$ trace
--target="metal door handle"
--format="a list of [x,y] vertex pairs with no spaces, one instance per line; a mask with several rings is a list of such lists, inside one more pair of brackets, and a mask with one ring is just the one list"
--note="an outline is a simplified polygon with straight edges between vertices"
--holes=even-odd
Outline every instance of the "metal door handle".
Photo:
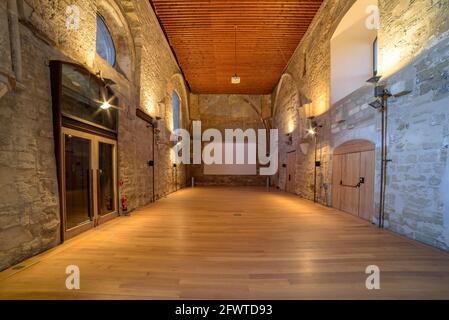
[[356,188],[360,188],[362,184],[365,184],[365,178],[363,177],[361,177],[359,181],[355,186],[349,185],[344,185],[342,180],[340,183],[340,185],[344,187]]
[[88,178],[89,184],[88,189],[88,193],[89,199],[88,197],[89,207],[89,217],[92,222],[93,218],[93,178],[93,171],[92,169],[88,169]]

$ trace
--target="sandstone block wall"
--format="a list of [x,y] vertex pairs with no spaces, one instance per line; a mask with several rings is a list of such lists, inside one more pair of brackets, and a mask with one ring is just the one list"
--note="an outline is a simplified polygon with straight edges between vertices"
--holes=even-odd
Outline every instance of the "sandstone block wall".
[[[389,158],[393,159],[388,169],[386,216],[387,228],[409,237],[443,249],[449,249],[449,211],[447,189],[449,184],[447,155],[448,141],[447,123],[448,87],[448,23],[449,9],[444,1],[380,0],[379,61],[380,71],[388,88],[398,87],[413,91],[409,96],[390,99],[389,116]],[[332,152],[334,148],[347,141],[355,139],[368,139],[377,145],[376,186],[375,204],[378,209],[380,158],[380,113],[367,105],[374,100],[373,87],[365,85],[334,104],[330,106],[330,39],[339,22],[355,1],[325,1],[314,22],[295,53],[286,70],[287,80],[281,81],[273,95],[275,115],[274,123],[285,132],[293,128],[294,144],[290,149],[300,150],[300,144],[306,140],[302,135],[310,124],[307,117],[316,116],[315,120],[323,126],[319,135],[319,159],[325,163],[319,170],[318,186],[320,203],[331,206],[332,182]],[[311,200],[313,186],[314,158],[311,154],[314,149],[314,142],[309,140],[310,144],[308,155],[300,154],[297,165],[297,194]],[[280,185],[284,185],[285,177],[279,172]],[[290,148],[284,147],[283,154],[287,152]]]
[[[24,79],[16,89],[8,91],[0,100],[0,207],[0,270],[12,265],[58,244],[60,237],[59,231],[60,219],[58,187],[54,147],[49,65],[49,60],[58,59],[79,63],[95,73],[99,73],[115,82],[113,90],[120,100],[118,153],[119,179],[124,182],[119,196],[127,195],[130,210],[150,203],[152,199],[153,169],[148,166],[148,161],[152,159],[152,130],[147,123],[136,117],[136,108],[141,108],[152,116],[162,118],[159,122],[161,141],[168,141],[172,122],[170,94],[172,90],[179,90],[182,102],[183,126],[188,127],[189,120],[188,113],[189,93],[183,78],[179,79],[179,68],[148,1],[144,0],[51,0],[18,0],[21,52]],[[183,166],[177,169],[175,178],[169,148],[156,145],[155,151],[156,173],[155,196],[160,197],[185,186],[186,170]],[[118,62],[114,69],[96,54],[96,14],[97,10],[105,18],[110,27],[117,53]],[[7,15],[5,1],[0,3],[0,70],[12,75],[10,41],[8,28],[4,28]],[[69,6],[76,6],[80,12],[78,29],[67,29],[67,20],[74,11],[67,10]]]
[[[244,131],[248,129],[252,129],[256,130],[265,128],[263,121],[263,113],[264,107],[270,106],[266,102],[267,97],[256,95],[197,95],[192,98],[192,104],[191,115],[192,119],[201,121],[203,132],[208,129],[218,129],[225,138],[225,129],[241,129]],[[258,186],[265,186],[267,177],[259,176],[210,176],[204,175],[204,169],[203,165],[193,165],[190,169],[190,175],[195,178],[196,185],[222,185],[233,186],[237,185]]]

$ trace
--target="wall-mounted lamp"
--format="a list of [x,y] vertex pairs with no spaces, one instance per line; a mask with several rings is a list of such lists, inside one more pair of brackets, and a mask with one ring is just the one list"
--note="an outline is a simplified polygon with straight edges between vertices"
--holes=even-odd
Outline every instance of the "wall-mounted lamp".
[[375,109],[378,110],[380,110],[382,107],[383,106],[382,102],[383,101],[379,98],[374,101],[370,103],[369,102],[369,106],[370,106]]
[[303,141],[305,142],[300,143],[300,149],[303,154],[303,155],[307,155],[309,150],[310,144],[311,143],[307,141]]
[[110,101],[105,101],[101,104],[100,108],[104,110],[107,110],[111,108],[113,106],[108,102]]
[[287,133],[286,135],[287,139],[286,144],[291,146],[292,144],[293,146],[293,134],[291,133]]
[[314,136],[317,134],[316,128],[312,128],[308,129],[308,134]]
[[314,137],[315,152],[314,161],[314,201],[316,204],[317,200],[317,180],[318,176],[317,174],[318,168],[322,167],[321,166],[321,159],[318,159],[318,154],[319,136],[319,132],[320,128],[323,128],[323,125],[318,124],[318,122],[316,121],[314,116],[313,116],[308,118],[308,119],[311,123],[309,130],[308,128],[308,133],[309,135]]
[[375,91],[374,95],[376,100],[368,104],[373,108],[380,111],[381,115],[381,162],[380,185],[380,197],[379,214],[378,218],[379,228],[383,228],[385,219],[385,205],[387,181],[387,175],[388,163],[392,161],[388,157],[388,102],[391,97],[400,97],[411,93],[412,91],[405,88],[406,86],[404,81],[400,82],[392,86],[391,91],[386,89],[385,85],[381,84],[380,81],[382,77],[377,75],[367,80],[367,82],[375,85]]
[[308,118],[308,119],[310,122],[310,127],[307,131],[309,135],[314,136],[318,135],[318,130],[324,126],[318,124],[316,120],[315,122],[315,117],[313,116],[311,117]]
[[376,84],[381,80],[382,76],[380,75],[376,75],[372,77],[366,81],[367,83]]

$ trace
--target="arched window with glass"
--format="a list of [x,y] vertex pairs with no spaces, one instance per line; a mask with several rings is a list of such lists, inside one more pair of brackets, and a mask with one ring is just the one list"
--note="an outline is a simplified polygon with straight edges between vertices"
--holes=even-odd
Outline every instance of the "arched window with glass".
[[174,90],[172,94],[173,115],[173,130],[181,129],[180,128],[180,100],[178,95]]
[[96,44],[96,50],[99,56],[100,56],[112,66],[115,66],[116,62],[116,49],[110,32],[103,18],[98,14],[96,19],[97,21]]

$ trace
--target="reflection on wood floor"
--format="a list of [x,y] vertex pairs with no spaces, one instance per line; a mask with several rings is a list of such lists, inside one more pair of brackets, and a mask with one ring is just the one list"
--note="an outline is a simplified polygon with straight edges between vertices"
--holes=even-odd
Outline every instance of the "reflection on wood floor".
[[[22,268],[10,269],[0,273],[0,298],[5,299],[256,299],[302,299],[449,298],[449,254],[437,250],[380,230],[364,221],[332,209],[319,206],[291,195],[254,188],[198,188],[183,190],[147,208],[134,212],[130,218],[119,218],[69,241],[53,250],[21,263]],[[365,269],[370,265],[377,265],[381,271],[381,290],[367,291]],[[81,289],[72,291],[65,289],[66,269],[70,265],[79,266],[81,274]]]

